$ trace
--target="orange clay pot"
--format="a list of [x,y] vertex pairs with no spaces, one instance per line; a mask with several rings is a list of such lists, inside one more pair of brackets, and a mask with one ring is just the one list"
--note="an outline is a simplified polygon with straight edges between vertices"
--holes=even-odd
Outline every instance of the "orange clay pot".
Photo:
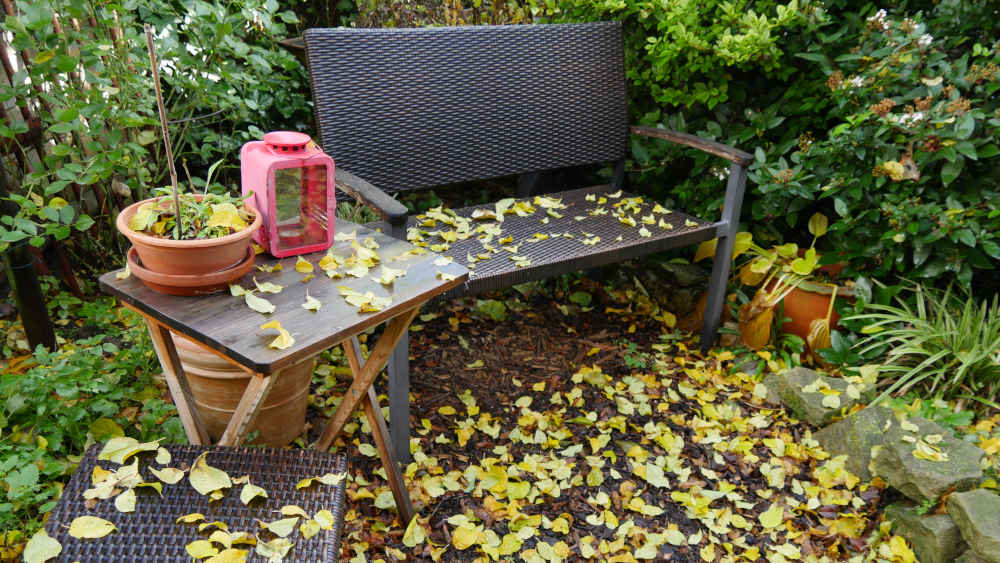
[[[830,284],[826,284],[806,281],[802,283],[799,287],[793,290],[782,300],[783,315],[791,320],[781,325],[781,330],[786,334],[794,334],[806,340],[810,331],[810,324],[817,319],[825,319],[829,308],[833,288]],[[851,288],[841,286],[837,286],[836,300],[853,300],[853,292]],[[838,327],[839,316],[835,310],[831,313],[830,324],[831,330]]]
[[[134,231],[129,226],[129,221],[141,205],[152,200],[144,200],[131,205],[120,212],[117,218],[116,225],[119,231],[130,240],[138,254],[139,261],[143,267],[152,272],[171,275],[203,275],[234,268],[246,259],[252,234],[263,225],[260,213],[248,203],[243,204],[254,216],[253,222],[246,228],[238,232],[218,238],[206,239],[179,240],[155,237]],[[196,195],[196,199],[200,200],[202,196]]]

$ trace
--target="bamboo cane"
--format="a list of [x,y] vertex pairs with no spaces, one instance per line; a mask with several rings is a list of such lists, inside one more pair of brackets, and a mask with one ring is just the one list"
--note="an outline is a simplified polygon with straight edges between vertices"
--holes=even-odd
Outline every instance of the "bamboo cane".
[[149,24],[145,24],[144,26],[155,89],[162,133],[171,181],[175,210],[175,238],[180,241],[182,232],[181,219],[181,212],[177,174],[168,129],[165,109],[163,101],[159,78],[157,62],[154,48],[151,28]]

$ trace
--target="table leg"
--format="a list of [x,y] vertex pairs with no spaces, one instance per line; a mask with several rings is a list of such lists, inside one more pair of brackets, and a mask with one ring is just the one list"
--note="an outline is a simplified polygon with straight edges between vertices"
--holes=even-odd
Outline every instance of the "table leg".
[[[418,312],[420,307],[416,307],[390,320],[368,359],[363,366],[351,367],[354,379],[335,412],[328,422],[315,446],[317,448],[324,451],[328,450],[333,441],[340,432],[354,411],[364,398],[367,390],[384,367],[394,348]],[[345,342],[345,351],[350,347]]]
[[247,387],[230,420],[218,444],[222,446],[239,446],[245,436],[246,432],[258,414],[259,408],[268,395],[277,377],[281,377],[279,372],[268,375],[256,374],[250,378]]
[[169,330],[165,327],[145,316],[145,321],[156,353],[163,369],[166,381],[189,441],[196,445],[206,445],[211,443],[208,433],[201,419],[200,414],[195,403],[189,383],[185,374]]

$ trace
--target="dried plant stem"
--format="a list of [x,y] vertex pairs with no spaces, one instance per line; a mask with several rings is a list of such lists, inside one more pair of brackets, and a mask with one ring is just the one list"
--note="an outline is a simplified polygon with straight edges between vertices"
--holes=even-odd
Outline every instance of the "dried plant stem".
[[175,238],[180,240],[182,231],[178,181],[168,129],[165,109],[161,90],[156,57],[154,48],[151,28],[149,24],[145,24],[144,27],[156,95],[161,127],[173,192],[175,211]]

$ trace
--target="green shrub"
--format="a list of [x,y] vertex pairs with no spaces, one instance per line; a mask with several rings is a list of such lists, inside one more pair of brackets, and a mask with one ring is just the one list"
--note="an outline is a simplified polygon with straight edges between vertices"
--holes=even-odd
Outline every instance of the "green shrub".
[[91,333],[90,327],[100,326],[101,333],[64,344],[62,351],[49,353],[40,347],[29,361],[35,364],[21,373],[16,369],[7,369],[0,376],[0,479],[4,484],[0,489],[0,532],[15,529],[31,530],[38,526],[40,517],[54,506],[66,481],[86,447],[113,434],[125,434],[142,439],[165,438],[169,443],[186,440],[173,406],[161,398],[161,391],[153,385],[151,374],[157,364],[143,325],[135,314],[118,309],[109,297],[85,304],[67,295],[57,300],[59,310],[68,314],[63,330],[66,335]]
[[[166,167],[142,23],[153,24],[173,145],[182,182],[202,186],[194,177],[202,177],[209,164],[225,157],[221,182],[233,188],[237,183],[239,146],[272,128],[310,130],[311,112],[304,69],[294,56],[275,43],[289,35],[287,24],[298,23],[293,11],[282,11],[274,0],[239,0],[223,3],[201,1],[133,0],[117,3],[52,0],[45,2],[19,0],[14,14],[0,23],[0,31],[11,34],[11,47],[34,55],[10,83],[0,83],[0,101],[12,100],[38,117],[43,142],[28,143],[30,127],[19,112],[12,112],[12,122],[0,125],[0,139],[12,143],[20,161],[7,160],[7,189],[19,209],[0,218],[0,252],[9,244],[26,239],[39,246],[50,236],[62,240],[72,233],[71,227],[88,231],[96,218],[96,236],[77,237],[77,243],[86,247],[90,259],[120,256],[114,224],[116,210],[133,199],[141,199],[166,181]],[[44,154],[29,172],[19,162],[31,162],[39,146]],[[57,32],[53,15],[62,25]],[[79,29],[69,22],[83,22]]]
[[820,64],[826,70],[828,94],[835,103],[831,115],[837,121],[825,137],[813,140],[804,136],[785,153],[768,155],[757,149],[757,162],[750,175],[761,195],[752,211],[756,220],[779,215],[789,209],[823,209],[840,218],[830,226],[829,245],[856,270],[866,270],[876,275],[897,274],[933,279],[948,275],[969,286],[974,268],[993,268],[1000,257],[1000,206],[995,202],[1000,188],[1000,149],[995,142],[1000,130],[1000,102],[994,94],[1000,87],[1000,49],[975,44],[960,52],[946,53],[926,26],[913,19],[891,19],[883,10],[868,18],[855,48],[833,57],[818,50],[801,55]]

